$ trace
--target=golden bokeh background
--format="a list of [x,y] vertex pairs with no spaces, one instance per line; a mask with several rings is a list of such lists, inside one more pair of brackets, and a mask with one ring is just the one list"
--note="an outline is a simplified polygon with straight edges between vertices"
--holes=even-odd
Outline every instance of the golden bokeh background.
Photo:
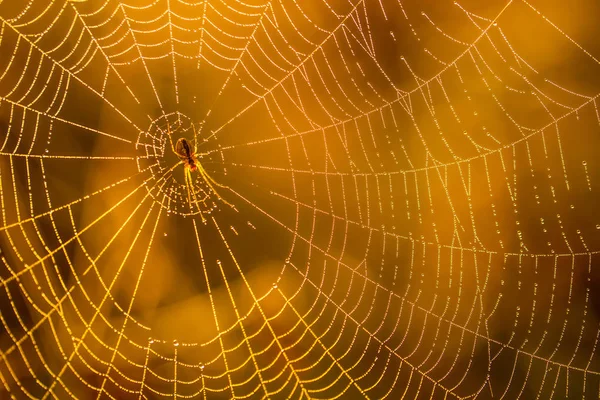
[[[457,398],[502,399],[599,398],[599,319],[600,179],[595,151],[600,148],[600,79],[599,4],[592,0],[413,1],[409,0],[0,0],[0,323],[0,398],[117,399],[203,398],[342,399]],[[169,134],[193,142],[199,170],[186,177],[185,167],[171,150]]]

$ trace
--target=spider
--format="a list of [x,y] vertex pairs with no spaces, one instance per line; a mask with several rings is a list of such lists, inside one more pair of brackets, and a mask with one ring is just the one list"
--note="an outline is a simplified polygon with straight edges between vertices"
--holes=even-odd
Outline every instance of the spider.
[[192,123],[192,127],[194,131],[194,143],[193,150],[189,141],[183,137],[178,139],[175,145],[173,144],[172,133],[170,129],[170,125],[167,125],[167,132],[173,153],[175,153],[184,165],[186,187],[188,191],[188,201],[191,208],[192,200],[192,193],[196,197],[193,188],[194,184],[192,178],[191,173],[196,171],[200,174],[204,181],[213,193],[222,201],[226,204],[231,205],[220,196],[213,185],[223,188],[226,187],[218,183],[211,177],[197,160],[196,133],[195,127]]
[[[170,125],[168,125],[167,130],[173,152],[176,154],[183,163],[186,170],[190,170],[192,173],[198,169],[198,164],[196,156],[196,145],[194,145],[194,149],[192,149],[188,140],[182,137],[178,139],[175,145],[173,144],[172,137],[172,133],[170,130]],[[195,126],[194,129],[194,142],[196,142],[196,137]]]

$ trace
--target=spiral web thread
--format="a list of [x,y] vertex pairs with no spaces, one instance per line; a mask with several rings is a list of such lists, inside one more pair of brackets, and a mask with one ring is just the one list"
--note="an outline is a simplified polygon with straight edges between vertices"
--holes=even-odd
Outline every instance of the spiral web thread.
[[[599,62],[591,46],[593,22],[577,24],[577,18],[594,18],[593,6],[584,1],[552,7],[541,1],[478,2],[349,0],[251,0],[27,1],[5,0],[0,2],[0,136],[1,262],[0,397],[33,398],[597,398],[599,392],[598,325],[594,293],[598,240],[596,160],[600,116],[597,107]],[[185,255],[203,286],[199,295],[206,306],[201,322],[211,333],[196,341],[156,331],[170,324],[153,321],[141,298],[154,289],[147,281],[160,272],[156,254],[172,236],[185,241]],[[182,183],[183,167],[171,158],[167,132],[172,128],[175,141],[197,129],[197,157],[206,172]],[[255,242],[254,252],[272,246],[281,253],[273,269],[249,268],[243,242]]]

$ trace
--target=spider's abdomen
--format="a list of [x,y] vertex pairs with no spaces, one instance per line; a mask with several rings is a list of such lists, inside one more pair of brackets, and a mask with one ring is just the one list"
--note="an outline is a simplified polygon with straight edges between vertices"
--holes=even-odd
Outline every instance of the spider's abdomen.
[[175,147],[175,151],[180,155],[184,157],[190,158],[192,154],[191,148],[189,144],[185,138],[180,138],[177,142]]

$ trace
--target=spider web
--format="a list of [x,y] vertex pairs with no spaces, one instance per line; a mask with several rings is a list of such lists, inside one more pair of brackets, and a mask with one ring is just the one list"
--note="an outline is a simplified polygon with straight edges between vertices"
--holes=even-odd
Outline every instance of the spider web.
[[[12,398],[295,398],[599,398],[598,260],[599,236],[597,159],[600,91],[597,28],[598,5],[592,2],[514,1],[249,0],[29,1],[0,0],[0,195],[1,207],[0,394]],[[198,171],[189,173],[171,148],[169,137],[193,142]]]

